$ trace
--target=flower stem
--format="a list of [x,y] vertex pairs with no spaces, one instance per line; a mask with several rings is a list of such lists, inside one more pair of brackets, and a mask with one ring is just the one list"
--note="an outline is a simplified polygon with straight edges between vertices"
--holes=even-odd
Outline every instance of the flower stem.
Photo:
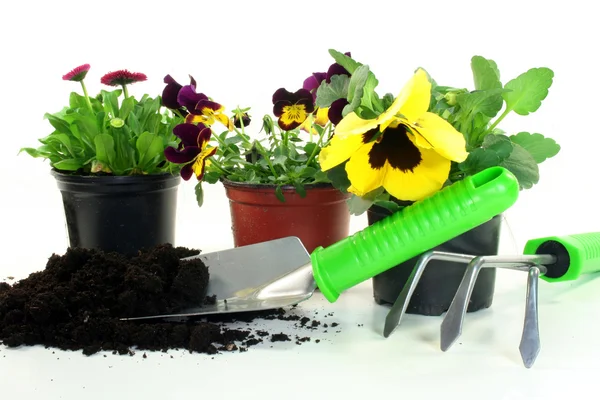
[[81,84],[85,99],[89,109],[92,113],[93,115],[93,110],[86,87],[83,80],[80,81]]
[[222,173],[226,175],[228,174],[228,173],[220,163],[213,158],[212,157],[207,161],[210,161],[210,166],[215,166],[215,168],[219,170]]
[[328,122],[327,126],[324,128],[319,136],[319,139],[310,156],[306,163],[307,167],[316,155],[317,149],[321,146],[322,140],[326,132],[330,131],[331,124],[332,123]]
[[511,108],[507,108],[499,118],[489,127],[488,132],[491,132],[512,110]]
[[278,178],[279,176],[274,168],[272,163],[271,162],[270,158],[266,152],[266,151],[259,141],[256,141],[255,143],[259,151],[262,155],[269,167],[272,173],[275,178]]
[[127,85],[123,84],[122,87],[123,89],[124,97],[126,100],[129,96],[128,92]]

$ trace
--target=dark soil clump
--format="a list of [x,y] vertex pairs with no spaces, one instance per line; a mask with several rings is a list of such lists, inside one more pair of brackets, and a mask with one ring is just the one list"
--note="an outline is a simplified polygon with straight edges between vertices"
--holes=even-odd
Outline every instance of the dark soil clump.
[[165,244],[130,257],[115,253],[105,253],[97,250],[70,248],[61,256],[55,254],[50,257],[44,270],[33,274],[11,286],[0,282],[0,341],[10,347],[39,344],[66,350],[80,350],[88,356],[104,349],[119,354],[130,354],[132,346],[142,350],[165,350],[173,348],[184,348],[192,351],[212,354],[222,349],[232,348],[233,341],[246,339],[250,331],[222,329],[214,323],[141,323],[134,321],[121,321],[120,318],[177,312],[179,309],[214,302],[216,298],[205,296],[210,274],[208,269],[199,258],[180,260],[199,253],[199,251]]
[[282,333],[277,333],[279,334],[272,334],[271,337],[271,342],[272,342],[291,341],[290,337],[286,334]]

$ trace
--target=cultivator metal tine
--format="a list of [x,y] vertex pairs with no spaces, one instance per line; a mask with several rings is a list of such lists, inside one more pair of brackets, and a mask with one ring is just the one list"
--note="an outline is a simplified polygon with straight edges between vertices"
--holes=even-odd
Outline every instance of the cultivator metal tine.
[[460,262],[468,264],[476,256],[461,254],[436,251],[429,251],[421,256],[403,288],[387,316],[385,322],[383,334],[387,339],[400,323],[405,313],[411,298],[426,267],[431,260],[440,260],[452,262]]
[[535,361],[540,351],[540,339],[538,321],[538,281],[540,274],[546,274],[546,267],[539,265],[529,267],[528,275],[526,299],[526,305],[523,331],[519,348],[523,362],[526,368],[531,368]]
[[474,258],[469,264],[449,309],[444,318],[440,328],[441,344],[441,351],[447,351],[458,338],[462,332],[462,328],[470,297],[474,288],[479,271],[483,268],[503,268],[528,272],[528,287],[526,299],[526,305],[525,320],[520,349],[524,363],[529,368],[537,356],[540,347],[537,317],[537,282],[540,273],[546,273],[546,268],[541,264],[552,264],[557,259],[551,255],[520,255],[518,256],[483,256]]

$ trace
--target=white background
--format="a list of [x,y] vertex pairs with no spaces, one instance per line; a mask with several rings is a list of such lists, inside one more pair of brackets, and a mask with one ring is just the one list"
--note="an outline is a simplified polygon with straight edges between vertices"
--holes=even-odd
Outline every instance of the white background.
[[[510,114],[499,127],[509,132],[538,132],[555,139],[562,147],[560,154],[540,165],[540,184],[522,194],[517,204],[507,212],[502,252],[519,253],[529,238],[600,230],[596,193],[599,139],[597,104],[597,83],[600,30],[593,2],[509,1],[313,1],[122,1],[107,0],[98,2],[56,0],[4,2],[0,6],[0,72],[3,89],[0,95],[1,128],[0,163],[2,173],[0,219],[2,226],[0,273],[20,278],[42,268],[52,252],[64,252],[67,242],[61,199],[46,162],[17,152],[23,146],[37,146],[37,139],[52,132],[42,114],[59,110],[67,104],[69,92],[80,89],[77,83],[62,81],[62,75],[82,63],[92,64],[86,82],[91,95],[103,88],[98,81],[105,72],[122,69],[146,73],[150,80],[130,86],[131,94],[160,94],[166,73],[185,85],[189,73],[197,79],[198,89],[228,107],[251,106],[254,122],[271,109],[271,95],[277,88],[297,89],[311,72],[324,71],[332,62],[327,50],[351,51],[354,58],[370,66],[380,81],[379,93],[397,93],[416,68],[423,67],[441,84],[473,88],[469,59],[477,54],[497,61],[503,83],[534,67],[550,67],[555,73],[554,83],[538,112],[526,117]],[[232,246],[227,200],[220,185],[206,187],[206,206],[196,207],[192,181],[180,185],[176,244],[209,251]],[[598,300],[581,315],[557,309],[556,318],[567,318],[583,330],[596,327]],[[368,287],[356,293],[356,303],[369,311],[373,306]],[[434,373],[438,358],[414,358],[420,377],[429,370],[423,366],[430,364]],[[14,356],[15,363],[26,369],[44,355]],[[597,344],[579,338],[579,345],[591,351],[589,361],[600,356]],[[372,351],[385,358],[391,344],[378,342]],[[365,215],[352,218],[352,231],[366,226]],[[502,398],[520,398],[521,388],[503,390]],[[32,370],[24,374],[32,386],[44,371]],[[482,358],[478,368],[503,368]],[[289,363],[284,352],[277,355],[272,363]],[[359,352],[354,355],[364,364],[371,356]],[[336,353],[322,355],[317,348],[311,357],[336,357]],[[495,350],[484,345],[475,358]],[[522,367],[512,362],[512,374],[522,373]],[[384,373],[390,380],[407,370],[400,368],[396,374]],[[392,357],[401,358],[403,353],[395,346]],[[310,360],[306,361],[305,374],[311,375]],[[463,364],[446,361],[447,369]],[[511,350],[517,342],[501,343]],[[0,357],[0,374],[7,370]],[[394,358],[384,360],[385,365],[394,365]],[[376,315],[382,319],[385,313],[377,308]],[[465,386],[470,385],[468,376],[463,377]],[[576,376],[566,382],[577,383]]]

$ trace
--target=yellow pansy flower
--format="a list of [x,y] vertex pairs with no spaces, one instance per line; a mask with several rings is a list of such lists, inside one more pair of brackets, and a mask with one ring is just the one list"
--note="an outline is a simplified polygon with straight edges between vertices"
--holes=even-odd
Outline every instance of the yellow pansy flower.
[[464,136],[445,120],[436,114],[428,112],[431,93],[431,84],[424,70],[419,69],[405,86],[390,107],[375,119],[362,119],[354,112],[347,114],[336,127],[335,132],[328,146],[322,149],[319,160],[322,169],[326,171],[348,160],[345,168],[351,183],[348,191],[358,196],[362,196],[383,186],[388,193],[397,199],[409,201],[417,201],[427,197],[441,189],[448,177],[452,161],[461,162],[467,158],[466,143]]

